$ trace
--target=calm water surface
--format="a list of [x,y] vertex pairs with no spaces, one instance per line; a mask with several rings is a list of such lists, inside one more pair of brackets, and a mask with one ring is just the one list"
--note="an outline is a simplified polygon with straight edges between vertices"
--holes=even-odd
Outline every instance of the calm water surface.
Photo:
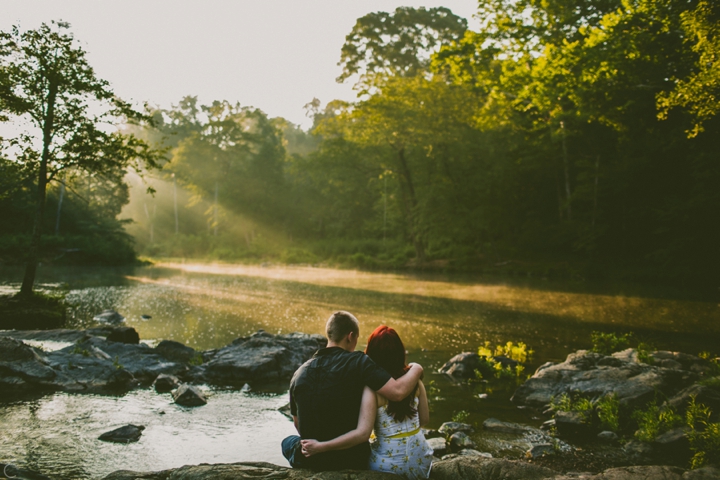
[[[353,311],[361,322],[361,337],[365,338],[379,323],[398,329],[412,360],[426,366],[426,383],[433,384],[431,427],[437,427],[461,409],[470,413],[470,422],[479,423],[489,417],[538,425],[540,419],[508,402],[516,383],[458,385],[432,372],[457,352],[474,350],[483,343],[525,342],[535,352],[527,368],[528,373],[544,362],[562,360],[571,351],[589,346],[590,331],[634,331],[637,337],[661,348],[697,353],[704,350],[717,352],[720,338],[720,308],[717,303],[656,298],[661,295],[605,294],[585,293],[579,285],[556,286],[548,282],[501,283],[476,279],[363,272],[305,267],[292,268],[171,263],[130,269],[41,268],[39,280],[48,289],[67,289],[72,327],[93,326],[92,316],[107,308],[120,312],[145,341],[176,340],[198,349],[216,348],[256,331],[323,333],[324,321],[334,309]],[[188,464],[251,461],[285,464],[278,447],[281,438],[293,432],[292,424],[276,410],[287,401],[285,386],[271,388],[257,385],[243,392],[205,390],[212,395],[207,406],[190,410],[173,404],[169,395],[159,395],[151,390],[139,390],[120,397],[58,394],[0,404],[0,461],[29,467],[59,478],[96,478],[117,469],[156,470]],[[101,433],[128,423],[147,426],[140,441],[130,445],[107,444],[96,440]],[[0,272],[0,290],[13,288],[22,272],[3,268]]]

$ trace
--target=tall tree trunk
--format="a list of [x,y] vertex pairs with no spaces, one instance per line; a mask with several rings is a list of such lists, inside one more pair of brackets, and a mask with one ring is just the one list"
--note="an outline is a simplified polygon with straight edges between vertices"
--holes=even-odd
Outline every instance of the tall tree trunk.
[[48,163],[50,154],[50,148],[54,127],[54,117],[56,97],[58,88],[56,83],[51,80],[48,93],[47,102],[47,108],[45,115],[43,129],[43,148],[38,175],[38,186],[36,198],[36,205],[33,223],[33,227],[26,264],[25,272],[20,292],[21,296],[32,296],[38,261],[38,255],[42,230],[42,223],[44,212],[46,196],[46,190],[48,181],[47,176]]
[[565,134],[565,128],[564,123],[562,120],[560,124],[562,132],[562,138],[561,136],[563,155],[564,167],[565,181],[566,201],[566,205],[568,221],[572,221],[571,198],[570,178],[569,173],[569,164],[568,157]]
[[404,153],[404,148],[398,149],[398,158],[400,166],[401,176],[405,185],[407,190],[406,205],[410,226],[410,233],[412,242],[416,252],[416,256],[419,262],[423,263],[425,260],[425,255],[424,246],[420,237],[418,229],[417,212],[417,200],[411,175]]

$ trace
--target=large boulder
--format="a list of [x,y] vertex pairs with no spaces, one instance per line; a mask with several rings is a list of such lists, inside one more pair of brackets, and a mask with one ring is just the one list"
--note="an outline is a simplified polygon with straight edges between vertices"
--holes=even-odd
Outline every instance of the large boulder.
[[474,480],[478,479],[489,480],[536,480],[554,478],[558,473],[547,468],[519,461],[503,459],[489,458],[482,456],[459,456],[448,460],[444,460],[434,463],[431,472],[430,478],[436,480]]
[[439,372],[461,379],[466,379],[475,378],[475,370],[482,370],[482,358],[477,353],[471,352],[464,352],[454,356],[439,369]]
[[227,346],[217,350],[208,361],[196,369],[194,377],[215,385],[242,386],[246,383],[256,381],[270,381],[290,378],[297,368],[310,358],[319,349],[326,345],[327,340],[323,336],[298,333],[279,335],[273,335],[261,330],[251,336],[239,338]]
[[128,443],[135,442],[139,440],[145,427],[131,424],[127,425],[102,434],[98,437],[98,440],[115,443]]
[[130,344],[138,344],[140,339],[138,334],[136,330],[132,327],[116,327],[109,333],[105,340],[109,341]]
[[171,361],[178,362],[187,363],[197,357],[197,353],[194,349],[176,341],[170,340],[162,340],[155,348],[155,352],[167,359]]
[[347,470],[341,471],[317,472],[306,470],[288,468],[262,462],[244,462],[231,464],[206,464],[185,466],[175,469],[156,472],[136,472],[124,470],[114,472],[104,478],[104,480],[134,480],[138,479],[155,480],[201,480],[210,479],[227,480],[234,479],[241,480],[274,479],[293,480],[311,478],[317,480],[396,480],[400,477],[393,474],[368,470],[360,471]]
[[194,407],[201,406],[207,404],[207,399],[201,390],[194,386],[183,384],[175,391],[172,394],[175,403],[183,406]]
[[621,404],[633,407],[640,406],[655,397],[656,392],[671,395],[690,384],[698,378],[698,374],[690,370],[660,367],[639,362],[635,349],[628,349],[609,356],[583,350],[568,355],[566,361],[558,364],[546,364],[540,367],[531,378],[518,388],[512,398],[513,403],[541,407],[551,403],[552,399],[563,394],[577,394],[592,399],[598,399],[608,394],[616,394]]

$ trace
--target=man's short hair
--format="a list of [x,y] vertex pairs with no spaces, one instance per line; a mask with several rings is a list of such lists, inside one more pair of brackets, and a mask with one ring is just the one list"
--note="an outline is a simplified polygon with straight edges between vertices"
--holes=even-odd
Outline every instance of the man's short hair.
[[350,333],[353,332],[359,337],[359,323],[355,316],[348,312],[344,311],[337,311],[331,315],[326,324],[326,334],[329,340],[335,343],[339,342]]

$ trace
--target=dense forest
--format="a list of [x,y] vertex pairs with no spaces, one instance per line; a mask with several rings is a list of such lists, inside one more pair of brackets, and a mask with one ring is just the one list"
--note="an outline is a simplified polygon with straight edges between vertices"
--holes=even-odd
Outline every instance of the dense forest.
[[[135,235],[137,252],[154,257],[188,257],[236,261],[329,262],[366,268],[419,268],[668,283],[716,288],[720,266],[720,228],[716,228],[720,199],[720,4],[703,0],[483,0],[479,5],[480,30],[469,31],[466,20],[443,8],[397,8],[393,13],[373,12],[359,19],[340,50],[341,82],[353,82],[358,95],[354,102],[312,100],[306,107],[314,126],[307,132],[281,118],[269,118],[262,110],[220,100],[204,106],[191,94],[171,108],[148,111],[152,126],[126,125],[123,132],[163,149],[163,166],[126,177],[124,170],[77,174],[50,184],[44,219],[44,255],[56,261],[123,263],[136,258],[128,231]],[[9,155],[0,158],[0,257],[9,263],[22,257],[31,226],[33,177]],[[128,183],[143,192],[149,185],[156,193],[129,202]],[[135,225],[123,225],[122,215],[135,217]]]

